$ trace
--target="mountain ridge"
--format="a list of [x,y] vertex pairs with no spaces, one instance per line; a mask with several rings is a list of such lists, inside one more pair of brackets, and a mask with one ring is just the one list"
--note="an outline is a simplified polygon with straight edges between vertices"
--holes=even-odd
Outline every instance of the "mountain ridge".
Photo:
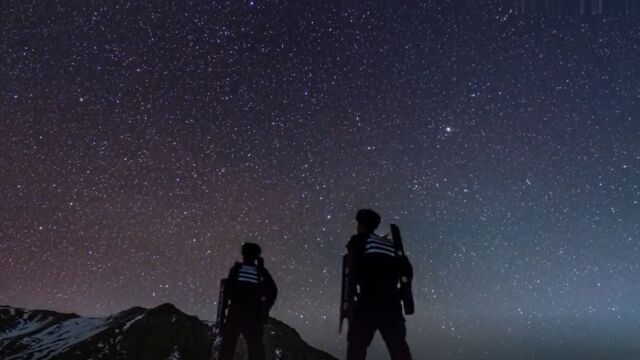
[[[219,344],[215,328],[211,323],[185,313],[170,303],[165,303],[152,308],[146,308],[135,306],[105,317],[84,317],[74,313],[61,313],[49,310],[34,310],[4,305],[0,306],[0,358],[7,360],[23,359],[40,360],[103,359],[107,360],[126,359],[174,359],[215,360]],[[265,327],[265,346],[267,353],[267,360],[337,360],[330,355],[309,345],[303,340],[295,329],[276,319],[270,318]],[[240,340],[235,359],[247,359],[245,342]]]

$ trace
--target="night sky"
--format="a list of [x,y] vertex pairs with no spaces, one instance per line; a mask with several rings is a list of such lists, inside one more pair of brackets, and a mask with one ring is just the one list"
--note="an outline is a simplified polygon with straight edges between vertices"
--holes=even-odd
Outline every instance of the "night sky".
[[[218,282],[237,258],[242,241],[260,242],[267,265],[281,290],[272,314],[296,328],[311,344],[343,357],[347,336],[337,334],[341,260],[359,208],[372,207],[383,216],[382,234],[390,221],[400,224],[415,271],[417,314],[408,318],[409,339],[416,359],[640,359],[640,112],[640,14],[612,11],[596,15],[519,13],[499,1],[350,2],[346,1],[231,1],[121,2],[8,0],[0,7],[0,304],[104,316],[137,305],[149,307],[168,302],[209,321],[215,317]],[[388,358],[378,338],[371,352],[373,360]]]

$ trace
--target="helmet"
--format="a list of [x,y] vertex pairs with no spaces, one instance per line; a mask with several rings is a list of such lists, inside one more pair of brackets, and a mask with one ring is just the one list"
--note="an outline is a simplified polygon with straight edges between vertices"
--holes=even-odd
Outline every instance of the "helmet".
[[261,253],[261,249],[259,245],[255,243],[245,242],[242,246],[241,250],[242,256],[251,259],[256,259],[260,257]]
[[366,226],[369,228],[374,230],[380,225],[381,219],[380,215],[374,211],[370,209],[360,209],[357,213],[356,218],[357,222]]

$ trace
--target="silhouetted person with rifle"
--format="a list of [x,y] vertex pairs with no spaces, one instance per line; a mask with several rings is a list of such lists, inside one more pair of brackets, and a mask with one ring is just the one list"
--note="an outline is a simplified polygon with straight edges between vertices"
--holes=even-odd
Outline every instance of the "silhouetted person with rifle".
[[399,229],[396,225],[391,225],[391,240],[388,235],[382,236],[375,233],[381,221],[380,216],[374,211],[367,208],[357,211],[357,234],[352,236],[347,246],[348,251],[343,260],[343,280],[340,321],[340,326],[345,318],[349,320],[347,360],[365,360],[368,347],[371,343],[376,331],[380,331],[382,337],[393,360],[412,360],[410,350],[406,341],[406,331],[403,307],[405,314],[411,314],[415,311],[411,292],[412,268],[403,250]]
[[243,243],[242,249],[243,262],[235,264],[231,269],[227,279],[221,280],[220,299],[218,306],[218,313],[217,326],[221,330],[222,338],[218,360],[233,360],[238,337],[242,334],[248,346],[249,360],[265,360],[265,352],[263,338],[263,328],[268,318],[269,312],[277,297],[277,287],[269,272],[265,269],[259,245],[252,243]]

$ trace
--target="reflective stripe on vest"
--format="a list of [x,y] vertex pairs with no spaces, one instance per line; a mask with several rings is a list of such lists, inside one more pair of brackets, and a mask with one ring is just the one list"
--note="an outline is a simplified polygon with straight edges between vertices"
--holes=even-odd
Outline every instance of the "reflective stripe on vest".
[[259,280],[258,275],[258,270],[256,266],[248,265],[244,264],[240,266],[238,274],[238,280],[241,281],[253,283],[258,283]]
[[375,253],[377,254],[381,254],[389,256],[395,256],[395,251],[393,243],[383,238],[376,234],[372,234],[366,241],[364,254],[366,255]]

